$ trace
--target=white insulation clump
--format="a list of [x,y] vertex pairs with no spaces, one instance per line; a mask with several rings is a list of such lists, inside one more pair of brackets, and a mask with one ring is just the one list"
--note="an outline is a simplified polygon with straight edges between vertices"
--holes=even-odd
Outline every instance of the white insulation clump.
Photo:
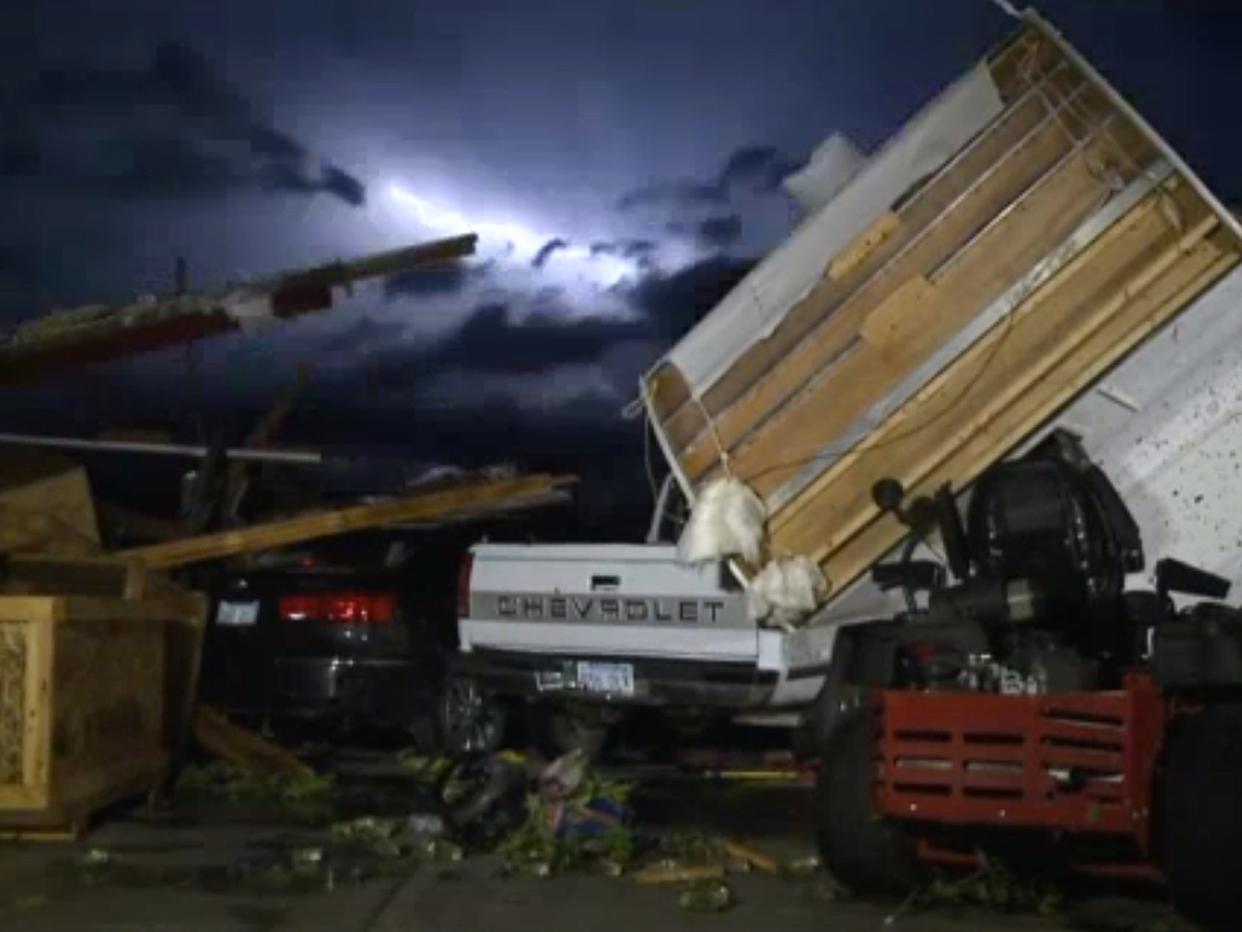
[[761,555],[766,517],[766,507],[760,498],[744,483],[734,478],[714,480],[706,487],[695,503],[692,513],[679,541],[679,558],[686,563],[697,564],[732,556],[739,556],[752,563],[757,562]]
[[789,627],[802,620],[815,609],[827,593],[827,583],[818,565],[806,555],[772,560],[751,580],[749,592],[749,611],[753,618],[780,627]]

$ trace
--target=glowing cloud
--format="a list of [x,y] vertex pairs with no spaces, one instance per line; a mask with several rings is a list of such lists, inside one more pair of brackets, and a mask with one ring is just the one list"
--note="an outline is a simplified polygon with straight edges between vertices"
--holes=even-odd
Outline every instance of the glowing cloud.
[[[521,224],[498,222],[469,217],[453,209],[439,206],[409,191],[397,183],[390,183],[388,193],[392,201],[411,214],[422,225],[447,235],[474,232],[480,237],[480,253],[527,263],[532,262],[544,246],[557,237],[539,233]],[[593,252],[588,248],[570,243],[558,250],[547,264],[554,266],[567,261],[574,263],[581,275],[604,287],[611,286],[637,270],[637,264],[631,259]]]

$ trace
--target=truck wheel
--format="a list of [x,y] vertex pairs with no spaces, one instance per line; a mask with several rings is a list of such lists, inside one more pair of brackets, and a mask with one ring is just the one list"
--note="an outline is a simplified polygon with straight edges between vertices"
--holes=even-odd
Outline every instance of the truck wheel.
[[445,748],[451,755],[458,756],[468,753],[486,754],[498,750],[504,737],[506,718],[504,709],[496,697],[471,678],[451,676],[446,681],[440,703],[440,728]]
[[1242,783],[1242,705],[1216,704],[1176,721],[1167,745],[1164,803],[1163,857],[1174,904],[1186,916],[1210,929],[1236,929],[1239,910],[1236,886],[1240,863],[1238,847],[1242,832],[1242,809],[1238,805],[1237,789]]
[[531,735],[539,748],[554,759],[575,750],[582,750],[590,760],[597,758],[606,745],[609,734],[609,729],[599,710],[589,707],[546,702],[531,705],[529,719]]
[[898,825],[875,814],[872,796],[874,773],[872,716],[860,710],[842,718],[821,749],[816,805],[817,842],[826,867],[836,879],[857,895],[903,897],[919,883],[921,871],[911,842]]

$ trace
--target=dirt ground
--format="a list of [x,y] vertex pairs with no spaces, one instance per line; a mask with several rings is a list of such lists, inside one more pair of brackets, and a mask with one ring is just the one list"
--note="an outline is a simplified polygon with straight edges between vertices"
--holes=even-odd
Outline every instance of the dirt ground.
[[[331,930],[335,932],[554,932],[559,929],[622,932],[686,929],[725,932],[769,930],[948,932],[955,930],[1042,930],[1088,928],[1150,932],[1184,928],[1161,901],[1103,900],[1075,905],[1071,919],[999,914],[972,909],[917,909],[903,904],[861,902],[837,895],[824,873],[796,880],[754,872],[728,878],[735,903],[723,912],[691,913],[678,907],[678,888],[641,886],[631,878],[573,873],[546,878],[506,876],[500,859],[492,854],[432,862],[324,859],[301,876],[271,866],[330,849],[327,830],[268,824],[183,823],[133,809],[112,813],[90,835],[74,843],[6,844],[0,846],[0,929],[27,932],[148,932],[274,932],[278,930]],[[680,782],[645,790],[636,807],[645,830],[670,831],[687,828],[744,838],[781,861],[812,855],[806,788]]]

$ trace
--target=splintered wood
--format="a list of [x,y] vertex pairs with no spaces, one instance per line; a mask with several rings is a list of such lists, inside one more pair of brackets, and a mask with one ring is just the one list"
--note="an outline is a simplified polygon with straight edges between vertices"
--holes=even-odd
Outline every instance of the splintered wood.
[[541,501],[542,497],[577,480],[569,476],[534,475],[512,479],[471,483],[458,487],[412,495],[389,501],[303,515],[279,521],[153,545],[122,552],[118,556],[140,560],[152,568],[169,568],[243,553],[276,548],[320,538],[402,522],[447,520],[456,516],[481,514],[514,508]]
[[1004,108],[983,130],[871,221],[850,245],[823,259],[823,274],[807,295],[750,342],[709,384],[693,386],[669,357],[648,376],[648,407],[663,447],[685,482],[697,489],[728,471],[749,484],[765,500],[772,552],[808,555],[817,562],[836,593],[866,571],[907,532],[876,507],[869,492],[876,479],[894,477],[915,497],[948,482],[959,489],[1040,429],[1053,415],[1233,268],[1242,252],[1235,224],[1169,150],[1038,18],[1029,17],[1025,28],[986,63]]

